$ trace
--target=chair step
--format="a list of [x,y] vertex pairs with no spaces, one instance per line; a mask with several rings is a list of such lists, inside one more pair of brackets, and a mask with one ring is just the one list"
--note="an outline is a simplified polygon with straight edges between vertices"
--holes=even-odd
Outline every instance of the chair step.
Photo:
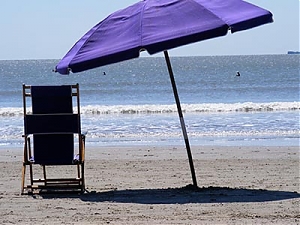
[[[52,194],[58,193],[56,194],[71,193],[84,193],[85,189],[83,185],[78,183],[79,184],[69,184],[43,185],[31,185],[33,186],[28,185],[27,188],[27,194],[32,194],[36,193],[43,194],[49,194],[54,193]],[[37,191],[39,192],[36,192]]]
[[84,180],[81,178],[62,178],[64,179],[59,178],[57,179],[35,179],[34,178],[33,183],[45,183],[50,184],[54,183],[52,184],[61,183],[76,183],[81,182]]

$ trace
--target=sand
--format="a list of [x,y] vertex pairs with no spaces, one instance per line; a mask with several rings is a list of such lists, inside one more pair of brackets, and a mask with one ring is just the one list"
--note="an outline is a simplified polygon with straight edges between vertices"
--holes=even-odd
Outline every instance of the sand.
[[[75,194],[20,195],[21,183],[22,148],[0,149],[0,166],[1,170],[0,193],[0,224],[300,224],[300,218],[299,205],[300,201],[299,178],[299,147],[210,147],[192,146],[192,150],[199,189],[193,191],[185,186],[192,183],[191,175],[185,149],[181,146],[177,147],[164,146],[100,147],[87,146],[86,153],[86,184],[87,192],[81,195]],[[65,168],[52,168],[55,175],[63,174]]]

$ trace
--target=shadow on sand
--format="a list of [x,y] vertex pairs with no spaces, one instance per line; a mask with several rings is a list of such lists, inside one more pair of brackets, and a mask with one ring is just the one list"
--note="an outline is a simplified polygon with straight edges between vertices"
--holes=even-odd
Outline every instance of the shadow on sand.
[[89,192],[79,195],[56,195],[49,194],[41,195],[45,198],[70,198],[74,197],[79,198],[83,201],[96,202],[106,202],[127,203],[150,204],[176,204],[199,203],[223,203],[246,202],[261,202],[285,200],[289,199],[300,198],[300,194],[296,192],[255,189],[234,188],[222,187],[202,187],[198,188],[189,185],[181,188],[153,189],[143,189],[121,190],[112,190],[100,192]]

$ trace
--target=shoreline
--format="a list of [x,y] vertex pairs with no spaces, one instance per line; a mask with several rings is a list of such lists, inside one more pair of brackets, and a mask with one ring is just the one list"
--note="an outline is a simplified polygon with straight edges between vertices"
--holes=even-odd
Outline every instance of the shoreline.
[[[233,146],[229,145],[228,146],[212,145],[190,145],[193,159],[221,159],[225,158],[232,159],[242,158],[249,159],[270,158],[275,159],[283,159],[293,155],[299,158],[300,152],[300,147],[292,145],[288,146],[275,146],[271,145],[267,146],[263,146],[255,145],[251,146],[247,145],[242,146],[238,145]],[[95,159],[105,159],[109,160],[128,159],[144,159],[148,156],[152,156],[152,159],[166,159],[170,158],[183,159],[187,159],[187,154],[185,145],[153,145],[107,145],[103,146],[95,145],[86,145],[86,160]],[[0,162],[6,162],[6,160],[13,161],[18,161],[22,164],[23,150],[23,146],[14,146],[10,147],[4,146],[0,146]],[[75,151],[77,148],[75,145]]]
[[[189,140],[191,148],[206,147],[211,147],[215,146],[220,147],[282,147],[299,147],[299,137],[295,137],[277,136],[273,138],[269,139],[250,137],[247,139],[238,136],[236,137],[232,137],[233,140],[223,139],[223,137],[211,137],[203,138],[195,140],[190,137]],[[171,147],[185,147],[185,145],[182,138],[170,141],[165,141],[133,142],[129,143],[123,142],[112,142],[114,141],[106,142],[100,142],[90,141],[88,135],[86,139],[86,144],[87,148],[109,148],[113,147],[117,148],[130,147],[136,148],[137,147],[153,147],[158,146],[166,148]],[[0,151],[7,149],[23,149],[23,143],[8,143],[0,145]],[[19,140],[22,141],[22,139]]]
[[[0,220],[1,224],[123,224],[296,224],[300,222],[299,206],[300,202],[299,177],[299,146],[293,146],[245,146],[193,146],[192,151],[199,190],[190,190],[185,187],[191,183],[191,177],[186,152],[184,146],[112,146],[110,147],[87,147],[86,151],[85,172],[87,193],[80,195],[20,195],[21,172],[22,162],[22,148],[10,148],[0,152],[1,179],[0,184]],[[63,172],[54,166],[54,174],[58,175]]]

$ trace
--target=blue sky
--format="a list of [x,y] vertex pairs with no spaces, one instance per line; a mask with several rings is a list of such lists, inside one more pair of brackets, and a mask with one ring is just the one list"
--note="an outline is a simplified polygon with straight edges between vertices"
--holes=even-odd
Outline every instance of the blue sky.
[[[138,0],[87,0],[83,1],[77,0],[29,0],[25,1],[19,0],[2,0],[0,11],[0,26],[1,30],[0,55],[0,60],[17,59],[58,59],[62,58],[78,39],[89,29],[108,15],[114,11],[125,7],[136,2]],[[262,26],[249,30],[233,34],[229,34],[225,37],[218,38],[197,43],[171,50],[172,56],[201,55],[237,55],[260,54],[284,54],[289,50],[299,51],[299,0],[248,0],[248,1],[271,11],[274,16],[274,23]]]

